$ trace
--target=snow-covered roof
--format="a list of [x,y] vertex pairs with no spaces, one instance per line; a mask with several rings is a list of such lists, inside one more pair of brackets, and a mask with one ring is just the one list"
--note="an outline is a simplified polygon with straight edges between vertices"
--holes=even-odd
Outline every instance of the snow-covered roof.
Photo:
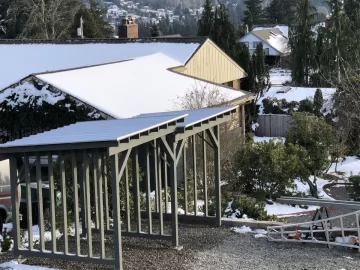
[[252,31],[266,30],[271,29],[278,28],[284,36],[288,38],[289,37],[288,35],[289,31],[289,27],[285,25],[277,25],[275,26],[270,27],[262,26],[254,27]]
[[180,62],[162,53],[157,53],[149,56],[142,57],[132,60],[76,69],[40,74],[34,74],[37,78],[78,99],[94,107],[103,112],[116,118],[121,118],[134,116],[143,113],[150,113],[162,111],[169,111],[175,108],[177,98],[183,97],[190,91],[195,89],[216,90],[220,92],[221,96],[229,100],[236,99],[247,95],[243,92],[219,85],[213,84],[173,72],[169,68],[180,66]]
[[9,142],[0,145],[0,148],[21,147],[45,145],[70,144],[80,143],[101,142],[114,142],[119,141],[144,132],[184,118],[186,114],[183,115],[154,117],[150,118],[139,118],[93,121],[80,122],[52,130]]
[[91,44],[91,41],[60,41],[55,44],[47,41],[0,41],[1,60],[0,71],[0,90],[18,81],[29,74],[54,70],[73,68],[81,66],[93,65],[139,57],[156,53],[162,53],[176,60],[179,64],[183,65],[193,54],[205,40],[200,38],[192,39],[152,39],[124,40],[119,39],[115,40],[104,40],[103,42],[95,40]]
[[[313,99],[315,95],[315,93],[318,88],[316,88],[294,87],[288,86],[290,87],[285,87],[281,86],[282,87],[271,87],[264,95],[264,96],[257,101],[257,105],[261,105],[263,100],[263,99],[270,98],[275,98],[279,100],[284,99],[288,101],[289,102],[294,101],[301,102],[299,101],[304,100],[307,98]],[[323,97],[325,101],[332,97],[332,95],[336,92],[336,88],[319,88],[322,91]],[[288,89],[290,88],[290,90],[284,92],[281,90],[286,90]]]
[[255,31],[252,31],[253,34],[267,43],[281,53],[285,54],[289,53],[288,42],[288,38],[282,34],[282,32],[277,28],[270,28],[272,29],[267,29]]

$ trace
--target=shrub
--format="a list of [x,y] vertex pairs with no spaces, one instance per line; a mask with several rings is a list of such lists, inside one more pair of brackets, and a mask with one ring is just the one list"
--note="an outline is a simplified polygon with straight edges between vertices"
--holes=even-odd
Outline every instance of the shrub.
[[354,175],[349,177],[349,182],[352,183],[352,198],[356,200],[360,200],[360,175]]
[[238,176],[236,182],[232,183],[232,189],[263,201],[267,198],[273,198],[284,193],[289,188],[293,187],[294,183],[293,179],[302,176],[305,171],[303,170],[302,161],[307,155],[306,151],[301,147],[290,144],[288,145],[271,140],[268,142],[250,142],[245,146],[244,150],[238,152],[236,156],[236,165],[234,169]]
[[277,220],[277,216],[269,216],[264,208],[266,203],[262,202],[258,202],[255,198],[250,197],[246,195],[240,195],[235,198],[232,201],[231,207],[231,211],[226,211],[225,215],[229,217],[230,216],[235,213],[235,214],[237,218],[242,218],[245,214],[248,218],[252,218],[256,220]]
[[299,104],[298,112],[303,112],[312,113],[314,110],[314,103],[309,99],[304,99],[306,100],[301,100]]

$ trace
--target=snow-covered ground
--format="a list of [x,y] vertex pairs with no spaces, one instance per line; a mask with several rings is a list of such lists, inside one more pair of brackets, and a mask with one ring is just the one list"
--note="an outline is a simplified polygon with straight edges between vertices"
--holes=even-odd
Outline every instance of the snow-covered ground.
[[274,68],[269,71],[270,78],[270,82],[272,86],[279,86],[283,85],[287,82],[290,82],[291,80],[291,74],[290,70],[283,69],[279,68]]
[[52,268],[48,268],[36,266],[32,266],[23,264],[18,264],[18,262],[16,261],[11,261],[9,262],[8,262],[0,264],[0,269],[4,269],[19,270],[55,270]]
[[[337,172],[340,172],[345,173],[345,176],[348,177],[352,175],[356,175],[360,174],[360,159],[354,156],[349,156],[344,159],[340,161],[339,162],[337,166]],[[329,173],[335,173],[336,162],[335,164],[334,162],[330,168]]]
[[267,142],[271,140],[274,140],[276,142],[285,142],[285,138],[281,137],[260,137],[254,136],[253,138],[254,142],[261,142],[265,141]]
[[243,225],[245,226],[237,227],[233,227],[231,230],[238,233],[249,233],[253,234],[255,238],[259,238],[266,237],[267,231],[263,229],[256,229],[252,230],[250,227]]

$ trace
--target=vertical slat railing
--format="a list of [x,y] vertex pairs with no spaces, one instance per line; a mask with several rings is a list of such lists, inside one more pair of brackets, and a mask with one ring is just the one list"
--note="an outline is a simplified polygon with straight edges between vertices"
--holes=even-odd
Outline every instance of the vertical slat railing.
[[102,156],[102,169],[104,180],[104,188],[105,206],[105,216],[106,226],[106,230],[108,230],[110,229],[109,216],[109,201],[108,186],[107,167],[107,158],[106,153],[103,153]]
[[120,200],[119,196],[120,192],[119,185],[119,166],[118,162],[119,162],[117,154],[110,156],[111,167],[112,195],[113,220],[114,226],[114,259],[115,263],[114,268],[117,270],[122,270],[122,254],[121,235],[121,231],[120,208]]
[[48,173],[49,185],[50,191],[49,189],[50,195],[50,208],[51,228],[51,244],[52,252],[55,253],[56,251],[56,215],[55,210],[56,200],[55,196],[54,179],[53,163],[52,154],[50,151],[48,154]]
[[12,207],[13,205],[12,214],[13,229],[12,231],[14,250],[14,255],[16,256],[18,251],[20,247],[20,225],[19,214],[20,200],[18,190],[19,186],[18,181],[17,162],[15,154],[10,157],[10,181],[11,195]]
[[215,173],[215,190],[216,210],[216,222],[218,226],[221,226],[221,212],[222,214],[221,205],[221,187],[220,183],[221,179],[220,160],[220,137],[219,128],[220,127],[216,126],[214,128],[215,138],[217,142],[215,145],[214,150],[214,161],[215,169],[214,167]]
[[125,171],[125,195],[126,213],[126,218],[127,228],[127,232],[130,232],[131,230],[131,213],[130,209],[129,192],[129,169],[127,165],[126,164]]
[[204,210],[205,217],[208,217],[208,192],[207,173],[207,163],[206,138],[206,133],[204,130],[202,133],[202,137],[203,163],[203,176],[204,194]]
[[159,197],[159,219],[160,227],[159,234],[162,235],[164,234],[163,215],[163,209],[162,190],[162,159],[160,142],[158,142],[157,147],[157,157],[158,165],[157,163],[158,169],[158,179]]
[[40,157],[39,153],[36,153],[36,172],[37,186],[38,206],[38,224],[39,228],[40,246],[40,250],[42,253],[45,249],[44,232],[44,228],[43,201],[43,194],[42,181],[41,164]]
[[139,163],[138,154],[138,150],[135,146],[132,151],[133,151],[132,160],[132,168],[133,180],[135,191],[134,197],[135,209],[135,215],[137,219],[137,232],[140,233],[141,231],[141,217],[140,200],[140,196],[139,177]]
[[158,178],[158,172],[157,149],[157,143],[155,139],[153,142],[153,148],[154,166],[154,172],[155,190],[155,210],[158,214],[159,212],[159,203],[161,203],[161,196],[159,196],[159,195],[161,191],[159,193]]
[[151,234],[152,234],[152,215],[151,202],[150,195],[151,191],[150,182],[150,161],[149,144],[147,144],[145,148],[146,154],[145,153],[146,159],[146,200],[148,219],[148,233]]
[[71,155],[72,173],[73,187],[74,213],[73,213],[75,225],[75,241],[76,255],[80,257],[80,238],[79,217],[78,196],[78,185],[77,166],[76,154],[72,150]]
[[196,149],[196,137],[194,134],[192,137],[192,150],[193,168],[193,178],[194,184],[193,182],[194,196],[194,213],[196,217],[198,215],[197,202],[197,175],[196,177],[197,172]]
[[67,194],[65,172],[65,164],[64,157],[62,152],[59,153],[60,173],[61,193],[62,193],[61,198],[62,209],[63,219],[63,228],[64,248],[64,254],[68,254],[68,225],[67,220],[68,222],[67,199]]
[[165,152],[164,154],[164,184],[165,200],[165,213],[168,213],[168,167],[167,156]]
[[93,255],[92,241],[91,214],[91,204],[90,193],[91,195],[90,188],[91,190],[90,183],[90,179],[89,164],[88,155],[86,150],[84,150],[82,160],[83,158],[83,181],[85,188],[85,193],[86,213],[86,229],[88,248],[88,256],[90,259]]
[[187,174],[187,170],[186,147],[186,141],[183,150],[183,170],[184,188],[184,207],[185,215],[189,214],[188,213],[188,191]]
[[101,169],[101,157],[99,154],[98,150],[96,150],[97,163],[96,164],[96,171],[98,190],[98,205],[99,213],[100,243],[100,258],[105,258],[105,247],[104,226],[104,221],[103,200],[103,185]]
[[93,171],[93,185],[94,195],[94,199],[93,204],[94,202],[95,218],[95,225],[96,229],[99,229],[99,215],[98,196],[98,186],[96,181],[97,177],[97,169],[96,171],[97,163],[97,156],[95,152],[92,152]]
[[33,233],[32,226],[33,228],[32,215],[32,203],[31,194],[30,179],[30,175],[29,158],[28,154],[24,154],[24,163],[25,171],[26,191],[26,195],[27,215],[27,220],[28,234],[28,238],[29,250],[33,250]]

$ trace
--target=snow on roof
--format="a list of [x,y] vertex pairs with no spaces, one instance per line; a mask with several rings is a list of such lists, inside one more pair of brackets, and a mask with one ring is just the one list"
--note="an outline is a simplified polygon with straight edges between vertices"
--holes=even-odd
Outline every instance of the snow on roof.
[[115,142],[132,136],[161,126],[165,124],[183,119],[187,114],[179,115],[175,115],[149,118],[138,118],[92,121],[80,122],[34,135],[13,141],[8,142],[0,145],[0,148],[21,147],[45,145],[72,144],[79,143],[104,142]]
[[164,41],[117,43],[99,43],[77,44],[53,44],[49,43],[19,44],[14,44],[0,43],[1,58],[0,73],[0,90],[11,85],[28,75],[34,73],[85,66],[117,61],[139,57],[156,53],[162,53],[178,61],[182,66],[187,61],[202,43],[197,41],[183,43],[168,42]]
[[266,30],[270,29],[277,28],[281,31],[284,36],[288,38],[289,28],[288,26],[284,25],[275,25],[277,26],[269,27],[264,27],[260,26],[258,27],[254,27],[252,31]]
[[270,28],[272,29],[267,29],[255,31],[252,31],[253,34],[266,42],[271,46],[280,52],[284,54],[289,52],[288,43],[288,38],[282,34],[282,32],[277,28]]
[[[290,87],[290,90],[285,93],[277,93],[284,87],[280,86],[282,87],[272,87],[257,101],[257,105],[261,105],[263,100],[263,99],[270,98],[275,98],[279,100],[284,99],[285,99],[289,102],[294,101],[300,102],[302,100],[306,100],[304,99],[309,98],[313,99],[316,91],[318,88],[292,87]],[[319,88],[322,91],[323,97],[325,101],[332,97],[332,95],[336,92],[336,88]]]
[[109,64],[50,73],[37,74],[35,76],[41,80],[74,97],[116,118],[130,117],[144,113],[150,113],[162,111],[169,111],[175,108],[176,98],[185,96],[185,94],[194,89],[216,90],[229,101],[246,95],[245,93],[221,86],[209,83],[170,71],[168,69],[179,65],[181,63],[161,53],[151,55],[138,58],[134,60]]
[[185,128],[196,124],[202,121],[210,119],[219,115],[221,115],[231,111],[236,110],[237,106],[226,106],[224,107],[220,107],[208,108],[189,110],[175,111],[167,112],[159,112],[155,113],[141,114],[133,118],[140,117],[152,117],[173,116],[187,114],[185,118],[184,122],[181,122],[177,123],[178,128],[179,127],[185,127]]

